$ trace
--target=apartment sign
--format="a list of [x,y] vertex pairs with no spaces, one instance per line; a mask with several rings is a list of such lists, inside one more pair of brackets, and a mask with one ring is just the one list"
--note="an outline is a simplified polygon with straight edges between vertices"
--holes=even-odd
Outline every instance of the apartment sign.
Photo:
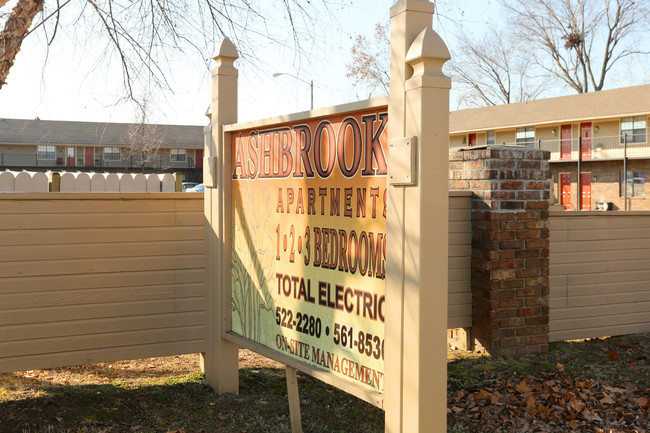
[[384,107],[244,130],[231,131],[232,243],[232,332],[311,367],[324,370],[366,389],[377,392],[383,392],[386,246],[387,139],[388,115]]

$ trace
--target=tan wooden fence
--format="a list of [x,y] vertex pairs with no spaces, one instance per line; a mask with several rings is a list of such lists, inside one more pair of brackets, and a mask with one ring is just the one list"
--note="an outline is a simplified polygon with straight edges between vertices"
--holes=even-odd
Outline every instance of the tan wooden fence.
[[[206,297],[204,281],[204,223],[202,194],[163,193],[153,194],[72,193],[44,194],[0,194],[0,372],[144,357],[203,352],[206,347]],[[550,337],[553,341],[650,331],[650,212],[576,212],[552,211],[550,219]],[[449,206],[449,328],[468,328],[472,326],[471,265],[471,198],[469,192],[451,192]]]
[[[145,357],[204,352],[206,345],[206,296],[204,282],[204,242],[203,195],[186,193],[130,194],[61,193],[55,194],[0,194],[0,372],[4,372]],[[449,327],[471,326],[470,260],[471,256],[470,192],[450,193]]]
[[469,328],[472,324],[471,261],[471,245],[472,241],[471,228],[471,192],[450,192],[449,201],[449,224],[448,301],[448,328]]
[[82,193],[26,194],[0,194],[0,372],[177,354],[204,352],[206,343],[206,296],[204,284],[204,225],[202,194],[163,193],[151,194],[109,194]]
[[550,341],[617,335],[650,331],[650,212],[579,212],[551,211],[550,220]]

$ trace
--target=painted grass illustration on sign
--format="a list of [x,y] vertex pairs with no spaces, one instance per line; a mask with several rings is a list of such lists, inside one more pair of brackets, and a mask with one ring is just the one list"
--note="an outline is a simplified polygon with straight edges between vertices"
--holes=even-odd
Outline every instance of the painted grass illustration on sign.
[[[270,281],[266,276],[271,274],[274,257],[268,246],[273,245],[273,235],[274,231],[270,223],[270,213],[263,215],[264,211],[269,209],[267,202],[271,199],[269,193],[264,191],[260,194],[256,189],[247,188],[247,184],[239,184],[240,193],[246,200],[238,200],[235,207],[232,242],[232,296],[233,330],[243,336],[255,341],[260,341],[261,334],[262,314],[268,314],[272,316],[273,302],[268,285]],[[246,215],[254,215],[255,218],[246,219]]]

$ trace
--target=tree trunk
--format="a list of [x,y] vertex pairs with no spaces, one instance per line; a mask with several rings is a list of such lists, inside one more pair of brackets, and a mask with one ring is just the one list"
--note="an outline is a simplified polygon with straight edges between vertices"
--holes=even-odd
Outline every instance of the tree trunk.
[[6,82],[6,79],[13,64],[16,56],[20,49],[24,38],[32,24],[33,19],[43,8],[43,0],[19,0],[6,23],[4,28],[0,33],[0,90]]

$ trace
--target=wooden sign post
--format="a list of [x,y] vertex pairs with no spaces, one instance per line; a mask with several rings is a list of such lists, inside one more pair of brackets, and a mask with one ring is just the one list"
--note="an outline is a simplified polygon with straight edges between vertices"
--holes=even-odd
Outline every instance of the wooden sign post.
[[[448,188],[448,99],[450,80],[441,73],[442,64],[450,58],[445,44],[431,28],[433,4],[423,0],[400,0],[392,7],[391,96],[236,125],[236,48],[225,39],[215,53],[211,123],[212,138],[206,145],[204,168],[206,232],[209,347],[203,358],[207,382],[220,393],[238,392],[237,348],[248,348],[287,365],[289,387],[295,385],[294,367],[386,410],[386,431],[393,433],[445,432],[446,428],[446,359]],[[299,429],[299,416],[291,416],[295,431]]]

